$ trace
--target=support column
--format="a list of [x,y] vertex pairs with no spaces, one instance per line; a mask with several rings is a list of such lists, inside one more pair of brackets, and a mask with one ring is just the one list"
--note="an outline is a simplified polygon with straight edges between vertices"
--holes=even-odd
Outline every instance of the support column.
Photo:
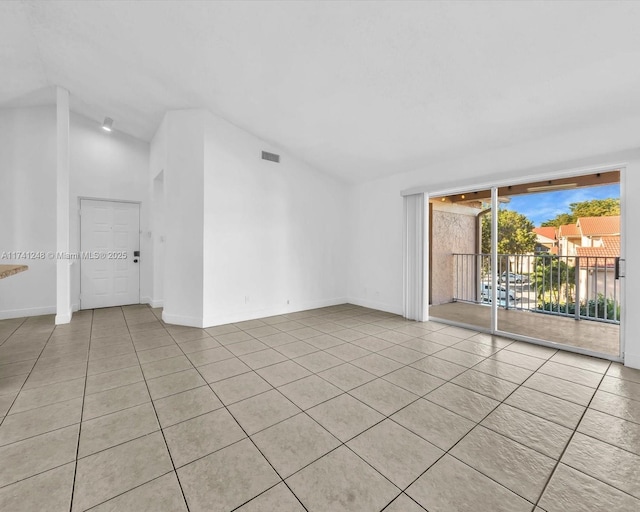
[[[69,253],[70,246],[69,242],[70,198],[69,188],[70,184],[69,129],[69,92],[61,87],[56,87],[56,116],[57,150],[56,170],[57,184],[56,224],[57,238],[56,249],[58,253]],[[70,277],[70,260],[64,258],[56,259],[56,311],[55,324],[61,324],[70,323],[72,314],[71,308]]]

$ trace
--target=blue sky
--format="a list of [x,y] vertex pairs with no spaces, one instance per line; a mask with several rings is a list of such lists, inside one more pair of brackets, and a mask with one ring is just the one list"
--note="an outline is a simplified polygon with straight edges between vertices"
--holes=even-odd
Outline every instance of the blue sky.
[[570,213],[569,204],[593,199],[618,198],[620,195],[620,188],[619,184],[615,184],[603,186],[583,188],[572,190],[563,190],[515,196],[511,197],[511,202],[500,206],[503,208],[516,211],[527,216],[537,227],[543,222],[553,218],[560,213]]

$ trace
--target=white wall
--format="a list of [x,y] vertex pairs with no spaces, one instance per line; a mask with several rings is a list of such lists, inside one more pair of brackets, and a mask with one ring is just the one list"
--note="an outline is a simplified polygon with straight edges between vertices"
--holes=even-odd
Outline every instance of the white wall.
[[351,222],[349,228],[349,241],[348,290],[349,302],[402,315],[403,297],[403,251],[403,202],[399,192],[407,181],[395,175],[394,177],[364,183],[353,187],[351,195]]
[[[347,184],[317,171],[311,167],[218,117],[207,115],[205,129],[204,272],[204,325],[214,325],[340,303],[346,301],[347,253]],[[261,150],[281,154],[280,163],[261,160]]]
[[[622,202],[627,215],[624,220],[640,218],[640,202],[633,200],[640,191],[640,151],[615,151],[578,159],[577,157],[604,147],[602,139],[586,132],[581,140],[579,132],[562,141],[538,143],[475,155],[409,173],[400,174],[354,186],[351,193],[352,214],[349,274],[349,301],[402,314],[402,255],[403,203],[399,193],[404,189],[423,186],[427,191],[438,192],[460,188],[472,189],[474,185],[484,186],[572,169],[587,169],[610,164],[627,163],[626,182],[622,184]],[[626,364],[640,368],[640,338],[633,333],[640,332],[640,315],[633,314],[640,309],[640,295],[632,292],[640,287],[640,236],[622,226],[623,236],[623,253],[627,259],[626,296],[623,300],[626,348]]]
[[[140,265],[140,288],[141,302],[149,302],[152,288],[153,259],[150,229],[150,199],[148,175],[149,171],[149,144],[145,142],[117,131],[107,132],[101,129],[101,125],[80,115],[71,113],[70,125],[70,252],[80,251],[80,235],[79,214],[80,198],[87,198],[130,201],[140,202],[140,248],[141,252]],[[77,310],[80,292],[80,262],[76,261],[72,266],[71,272],[72,286],[71,290],[72,304]]]
[[165,202],[164,179],[164,171],[161,171],[152,181],[151,199],[152,203],[152,239],[153,267],[152,290],[149,303],[152,307],[162,307],[164,302],[164,277],[165,261],[164,254],[165,242],[164,244],[165,236],[164,230],[165,224]]
[[[0,110],[0,254],[4,251],[56,251],[56,111],[55,106]],[[28,264],[29,270],[0,281],[0,319],[54,313],[56,304],[56,269],[55,260],[47,258],[24,260],[0,260],[0,264],[11,263]]]
[[[164,226],[156,226],[156,231],[164,235],[163,307],[163,319],[169,323],[203,327],[203,255],[204,147],[204,112],[200,110],[169,111],[165,116],[162,124],[152,142],[152,158],[151,175],[157,176],[159,172],[164,171]],[[162,219],[156,215],[157,222]]]
[[153,274],[150,304],[154,307],[162,307],[164,302],[164,258],[166,227],[164,215],[166,197],[164,183],[164,173],[167,163],[167,122],[165,118],[158,128],[151,142],[150,149],[150,156],[149,177],[151,184],[151,223],[153,254]]

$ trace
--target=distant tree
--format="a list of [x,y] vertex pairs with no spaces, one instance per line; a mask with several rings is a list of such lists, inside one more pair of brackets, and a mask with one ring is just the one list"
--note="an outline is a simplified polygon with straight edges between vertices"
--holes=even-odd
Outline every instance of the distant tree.
[[620,215],[620,198],[608,198],[606,199],[597,199],[575,203],[571,203],[569,207],[572,213],[576,218],[583,217],[592,217]]
[[543,227],[555,227],[557,228],[563,225],[576,223],[576,218],[571,214],[566,213],[562,213],[557,215],[554,219],[547,220],[540,225]]
[[575,267],[571,266],[555,257],[540,256],[536,258],[534,271],[532,282],[538,299],[543,305],[550,301],[552,309],[560,304],[561,297],[568,302],[573,302],[573,294],[575,286]]
[[579,217],[594,217],[620,215],[620,198],[609,198],[605,199],[596,199],[569,204],[570,213],[563,213],[559,214],[554,218],[546,221],[541,224],[543,226],[549,226],[558,227],[562,225],[576,223]]
[[[535,225],[524,215],[512,210],[500,209],[498,212],[498,241],[497,248],[498,254],[526,254],[534,251],[536,244],[536,235],[533,231]],[[482,253],[490,253],[491,247],[491,214],[483,215],[482,222]],[[505,268],[504,260],[501,267]]]

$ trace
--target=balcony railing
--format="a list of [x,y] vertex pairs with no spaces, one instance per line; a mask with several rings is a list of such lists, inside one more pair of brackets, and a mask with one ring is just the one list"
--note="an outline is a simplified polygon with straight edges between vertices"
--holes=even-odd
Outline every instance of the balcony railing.
[[[548,314],[620,324],[620,312],[619,257],[557,256],[544,253],[532,254],[498,254],[497,280],[498,284],[497,294],[499,307]],[[492,300],[491,259],[490,254],[453,254],[454,279],[453,286],[453,300],[490,305]]]

